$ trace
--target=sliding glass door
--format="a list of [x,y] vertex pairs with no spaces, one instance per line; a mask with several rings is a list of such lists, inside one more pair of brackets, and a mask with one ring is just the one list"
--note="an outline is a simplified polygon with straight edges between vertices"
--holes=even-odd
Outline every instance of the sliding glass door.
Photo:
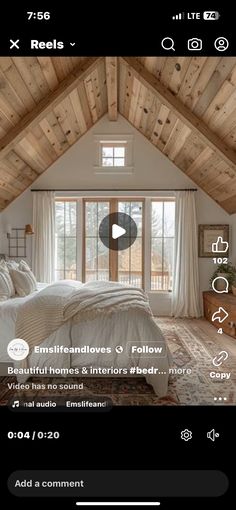
[[[143,286],[143,200],[122,200],[113,198],[106,200],[84,199],[84,224],[83,275],[84,281],[99,280],[103,280],[118,281],[124,284],[129,284],[139,287]],[[138,231],[138,235],[136,240],[131,247],[125,250],[116,251],[110,250],[104,246],[99,237],[99,226],[104,217],[109,214],[119,212],[128,214],[136,223]]]
[[128,249],[118,252],[118,282],[125,284],[130,284],[134,286],[141,287],[143,286],[143,201],[118,201],[118,211],[128,215],[136,222],[138,233],[136,241]]
[[84,258],[83,256],[84,264],[83,276],[85,281],[90,281],[94,280],[105,281],[109,280],[109,249],[104,246],[99,237],[99,226],[104,217],[108,215],[110,211],[110,206],[109,201],[100,201],[86,200],[84,203]]
[[[109,198],[58,198],[55,203],[56,223],[55,248],[55,255],[56,279],[77,279],[85,281],[100,280],[109,281],[118,281],[122,283],[144,288],[148,291],[161,292],[171,292],[173,283],[173,253],[175,234],[175,202],[173,197],[165,198],[129,198],[125,197]],[[132,246],[124,250],[112,251],[105,247],[99,236],[99,227],[104,217],[112,213],[126,213],[134,220],[137,226],[137,238]],[[144,251],[145,253],[145,273],[144,270]]]

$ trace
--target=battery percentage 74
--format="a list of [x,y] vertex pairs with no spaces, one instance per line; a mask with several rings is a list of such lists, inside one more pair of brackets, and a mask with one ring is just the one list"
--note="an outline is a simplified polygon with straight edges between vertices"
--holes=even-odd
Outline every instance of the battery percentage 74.
[[204,11],[203,14],[203,19],[206,20],[217,20],[219,19],[220,15],[218,11]]

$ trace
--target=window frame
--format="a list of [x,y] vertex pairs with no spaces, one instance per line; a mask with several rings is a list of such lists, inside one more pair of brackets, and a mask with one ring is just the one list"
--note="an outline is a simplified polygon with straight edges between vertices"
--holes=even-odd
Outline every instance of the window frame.
[[[145,229],[145,197],[125,197],[127,196],[107,197],[105,196],[97,198],[96,197],[82,198],[83,204],[83,214],[82,237],[82,281],[85,282],[86,266],[86,215],[85,210],[86,206],[86,202],[109,202],[110,206],[109,210],[109,214],[118,212],[118,206],[119,202],[142,202],[142,262],[141,277],[142,283],[141,288],[144,289],[145,275]],[[118,252],[113,250],[109,250],[109,281],[118,281]]]
[[[152,239],[154,238],[152,234],[152,203],[155,202],[159,202],[163,203],[170,202],[176,204],[176,200],[175,197],[154,197],[156,198],[151,198],[150,207],[151,205],[150,218],[150,271],[149,288],[149,292],[154,293],[160,294],[161,293],[165,293],[172,294],[173,288],[171,289],[160,289],[160,290],[152,288]],[[171,238],[175,241],[175,230],[174,232],[174,236],[170,236],[166,237],[162,235],[162,236],[157,237],[161,239],[162,239],[162,279],[164,274],[163,268],[164,258],[164,239]],[[163,214],[162,223],[162,234],[164,231],[163,227],[164,225],[164,216]],[[172,275],[173,277],[173,273],[172,271]]]
[[[105,194],[97,197],[92,195],[86,196],[82,195],[70,196],[68,197],[59,195],[55,197],[55,202],[76,202],[76,223],[77,227],[76,244],[76,279],[85,282],[85,263],[86,265],[85,250],[86,237],[85,234],[85,202],[108,202],[113,204],[113,208],[109,212],[116,212],[115,203],[116,202],[142,202],[142,288],[148,293],[160,295],[160,294],[171,295],[172,290],[159,290],[151,288],[152,270],[151,250],[152,244],[152,231],[151,227],[152,217],[152,202],[176,202],[175,196],[161,196],[155,197],[152,195],[148,196],[143,194],[141,195],[124,195],[110,196]],[[112,265],[112,276],[116,276],[114,271],[118,270],[118,253],[111,250],[108,256],[113,258]],[[65,276],[66,269],[62,270]],[[110,259],[109,261],[109,272],[110,270]],[[108,277],[111,279],[110,272]],[[56,242],[56,233],[55,240]]]
[[[112,174],[121,175],[125,174],[129,175],[134,173],[133,154],[133,135],[129,134],[128,135],[116,134],[112,135],[104,134],[99,135],[94,135],[94,142],[95,146],[94,155],[94,166],[93,164],[95,174],[107,175]],[[108,146],[110,145],[116,147],[120,146],[125,147],[125,166],[102,166],[102,150],[103,146]]]
[[[127,155],[127,142],[119,141],[108,142],[102,141],[104,142],[100,142],[100,166],[105,169],[115,169],[113,168],[118,169],[126,167]],[[103,162],[104,159],[112,159],[114,164],[115,159],[120,159],[124,160],[124,165],[114,165],[116,164],[110,165],[104,165]],[[105,148],[112,148],[113,152],[113,154],[111,157],[107,157],[103,156],[103,149]],[[118,148],[123,148],[124,150],[124,157],[116,157],[115,154],[115,149]]]
[[[86,198],[82,198],[82,282],[85,283],[86,281],[85,274],[86,276],[86,224],[86,202],[93,202],[97,203],[98,202],[109,202],[109,197],[98,198],[94,197],[90,197]],[[110,258],[111,254],[109,250],[109,269],[110,267]],[[110,278],[110,271],[109,273],[109,280]]]
[[[76,248],[75,249],[75,259],[76,267],[74,273],[75,271],[75,279],[77,279],[78,275],[78,265],[77,267],[78,259],[77,255],[78,245],[78,239],[77,228],[76,229],[76,235],[74,236],[68,235],[67,237],[65,234],[65,203],[74,202],[76,205],[76,227],[77,227],[78,217],[78,199],[76,198],[65,198],[55,197],[55,212],[56,210],[56,202],[60,202],[64,203],[64,236],[58,236],[55,230],[55,243],[56,245],[56,240],[58,237],[63,239],[64,241],[64,258],[63,256],[64,261],[64,265],[63,269],[58,269],[56,263],[57,265],[57,261],[55,256],[55,275],[57,275],[57,273],[63,272],[63,279],[67,279],[66,274],[70,270],[65,267],[66,263],[66,249],[65,251],[66,244],[66,240],[67,238],[71,238],[75,239]],[[55,217],[56,219],[56,215],[55,213]],[[61,280],[57,280],[55,281],[59,281]]]

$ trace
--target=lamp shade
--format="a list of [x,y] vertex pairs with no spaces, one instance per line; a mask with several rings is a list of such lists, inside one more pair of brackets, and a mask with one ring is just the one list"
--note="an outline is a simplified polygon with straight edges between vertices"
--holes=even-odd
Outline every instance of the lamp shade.
[[32,235],[34,234],[34,230],[32,225],[31,224],[27,224],[26,226],[25,224],[25,235]]

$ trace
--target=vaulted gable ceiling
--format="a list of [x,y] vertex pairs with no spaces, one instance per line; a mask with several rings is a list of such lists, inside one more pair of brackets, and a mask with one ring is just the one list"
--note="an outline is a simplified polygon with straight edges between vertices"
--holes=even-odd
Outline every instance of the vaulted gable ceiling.
[[170,159],[201,188],[229,213],[236,213],[236,58],[224,57],[157,57],[127,58],[109,57],[103,58],[37,57],[1,57],[0,62],[0,210],[2,210],[24,190],[102,117],[107,111],[110,120],[115,121],[119,112],[155,146]]

